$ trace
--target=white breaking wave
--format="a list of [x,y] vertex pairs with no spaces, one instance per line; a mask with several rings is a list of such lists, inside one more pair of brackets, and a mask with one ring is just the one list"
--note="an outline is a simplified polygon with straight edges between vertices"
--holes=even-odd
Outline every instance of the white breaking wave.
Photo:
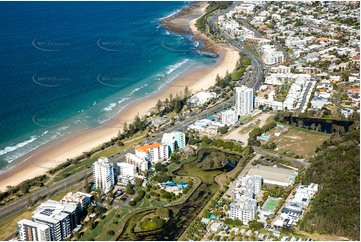
[[185,59],[185,60],[179,63],[172,65],[167,68],[168,70],[166,72],[167,76],[168,75],[170,74],[178,68],[182,66],[184,64],[189,61],[189,59]]
[[8,146],[3,149],[4,150],[0,150],[0,155],[3,155],[16,150],[19,148],[23,147],[32,142],[36,140],[38,138],[35,136],[31,136],[30,139],[29,139],[25,141],[12,146]]
[[117,104],[116,103],[112,103],[110,104],[106,107],[101,110],[103,111],[110,111],[115,107],[116,107]]
[[41,136],[43,136],[47,134],[48,132],[49,131],[45,131]]
[[70,128],[69,127],[71,126],[64,126],[62,127],[61,127],[57,130],[60,131]]
[[180,12],[182,8],[181,8],[177,10],[172,12],[168,15],[159,19],[160,20],[161,20],[171,17]]
[[148,83],[138,88],[133,89],[129,94],[128,96],[130,96],[136,92],[144,88],[145,86],[146,88],[149,84]]
[[130,98],[123,98],[117,102],[119,103],[117,104],[120,104],[129,99]]

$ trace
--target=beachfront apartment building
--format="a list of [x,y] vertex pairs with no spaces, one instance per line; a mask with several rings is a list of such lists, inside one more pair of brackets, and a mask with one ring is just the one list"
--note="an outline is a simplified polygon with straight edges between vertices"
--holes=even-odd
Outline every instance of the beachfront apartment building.
[[148,144],[142,145],[144,146],[139,145],[135,147],[135,155],[141,158],[143,158],[152,163],[156,163],[169,158],[169,152],[168,145],[166,144],[161,143],[157,142],[152,143],[154,144]]
[[27,219],[23,219],[17,222],[18,241],[51,241],[51,233],[50,228],[48,225],[35,222],[32,221]]
[[71,234],[74,229],[78,226],[77,208],[75,205],[69,204],[63,204],[59,202],[49,200],[46,202],[41,204],[32,215],[32,220],[37,223],[43,224],[49,226],[50,232],[50,241],[59,241],[66,240]]
[[66,203],[73,204],[77,206],[79,211],[81,212],[85,211],[87,207],[90,203],[93,198],[94,197],[90,194],[78,191],[74,193],[72,192],[67,193],[61,200],[62,203]]
[[237,113],[237,115],[246,115],[250,114],[253,110],[254,109],[253,100],[253,89],[243,85],[240,87],[235,87],[235,109]]
[[224,125],[231,126],[237,123],[238,119],[238,117],[237,112],[233,109],[228,109],[230,110],[225,110],[220,112],[221,116],[221,123]]
[[100,157],[93,165],[93,172],[95,187],[99,189],[104,193],[108,193],[113,186],[114,186],[115,182],[114,172],[113,165],[106,157]]
[[137,173],[135,165],[122,162],[118,162],[117,164],[118,172],[119,170],[117,177],[117,183],[125,186],[129,183],[133,185],[135,181],[135,177],[137,176]]
[[137,173],[144,172],[148,170],[148,162],[145,157],[148,154],[141,152],[139,152],[138,155],[142,155],[144,157],[140,157],[136,155],[131,153],[127,153],[125,156],[125,160],[124,163],[130,164],[134,165],[137,171]]
[[169,153],[173,153],[176,149],[184,149],[186,146],[186,140],[185,135],[183,132],[175,131],[177,132],[165,133],[164,132],[161,142],[163,145],[167,145],[169,150]]

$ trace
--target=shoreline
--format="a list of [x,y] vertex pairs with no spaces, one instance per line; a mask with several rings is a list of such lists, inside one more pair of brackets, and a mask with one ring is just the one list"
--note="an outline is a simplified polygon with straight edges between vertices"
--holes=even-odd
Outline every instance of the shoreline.
[[[25,155],[13,161],[17,164],[0,174],[0,190],[5,191],[8,185],[15,186],[25,180],[30,179],[45,173],[50,169],[64,162],[68,159],[76,157],[110,140],[117,135],[123,124],[132,122],[137,114],[141,116],[154,109],[158,99],[165,100],[171,94],[174,96],[184,90],[187,85],[193,93],[198,91],[205,90],[210,86],[214,85],[217,73],[222,77],[228,72],[232,72],[235,68],[240,56],[238,52],[222,44],[215,46],[219,55],[215,64],[208,66],[192,68],[178,76],[177,78],[164,86],[155,93],[127,104],[121,111],[110,120],[93,129],[81,131],[55,139],[39,147]],[[191,12],[193,18],[188,18],[188,24],[195,37],[201,34],[196,30],[195,23],[199,16]],[[201,3],[200,6],[192,7],[195,12],[200,13],[204,12],[206,4]],[[172,20],[177,17],[171,16]]]

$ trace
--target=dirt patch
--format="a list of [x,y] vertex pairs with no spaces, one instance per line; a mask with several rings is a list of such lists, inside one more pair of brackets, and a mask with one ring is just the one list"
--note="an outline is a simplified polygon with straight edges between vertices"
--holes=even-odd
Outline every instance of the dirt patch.
[[275,142],[278,148],[280,153],[287,151],[291,151],[296,155],[301,155],[305,157],[307,156],[311,156],[319,145],[329,138],[329,135],[323,133],[307,130],[299,130],[301,129],[290,126],[289,127],[290,130],[280,136],[269,142]]

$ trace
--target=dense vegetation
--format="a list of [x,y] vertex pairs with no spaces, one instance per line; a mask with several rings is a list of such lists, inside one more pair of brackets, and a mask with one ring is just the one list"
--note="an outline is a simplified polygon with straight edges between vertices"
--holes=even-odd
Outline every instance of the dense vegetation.
[[172,94],[169,95],[169,98],[166,98],[165,101],[158,100],[156,107],[157,111],[157,115],[162,116],[172,112],[180,113],[184,106],[186,106],[188,98],[191,96],[191,93],[187,86],[186,88],[185,86],[184,93],[180,95],[177,94],[174,98]]
[[318,150],[317,156],[313,159],[311,165],[304,175],[303,182],[306,184],[313,182],[319,184],[319,190],[316,194],[312,202],[309,210],[305,215],[300,224],[300,228],[310,232],[333,234],[340,236],[345,236],[353,240],[360,240],[360,178],[360,137],[359,135],[360,129],[341,135],[336,134],[332,136],[330,140],[324,142]]
[[269,123],[260,128],[258,127],[254,128],[249,134],[248,143],[249,145],[260,146],[261,146],[261,144],[259,140],[257,140],[257,137],[270,130],[276,127],[276,123],[274,122],[270,122],[272,123]]
[[244,55],[242,55],[240,59],[237,63],[237,65],[236,69],[231,75],[231,79],[234,81],[236,81],[240,79],[240,78],[245,72],[248,66],[251,65],[251,61],[248,56]]
[[202,32],[205,32],[209,26],[208,27],[207,19],[210,15],[213,12],[218,9],[225,9],[231,6],[233,2],[229,1],[211,1],[213,2],[209,2],[209,4],[206,9],[206,13],[200,18],[198,19],[196,23],[196,27]]
[[238,162],[241,157],[242,156],[229,154],[215,149],[203,149],[199,151],[198,156],[198,167],[199,167],[203,170],[214,170],[221,169],[225,168],[228,163],[233,166],[237,165]]

